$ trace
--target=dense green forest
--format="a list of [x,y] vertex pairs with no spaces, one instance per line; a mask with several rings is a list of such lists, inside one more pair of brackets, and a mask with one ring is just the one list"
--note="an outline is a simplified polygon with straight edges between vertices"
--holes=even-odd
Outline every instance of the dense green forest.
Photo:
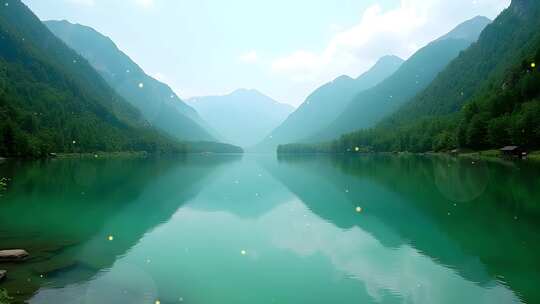
[[93,29],[89,27],[77,24],[72,24],[66,21],[45,21],[44,23],[51,31],[71,48],[84,57],[112,88],[129,103],[141,112],[142,116],[155,127],[176,139],[186,141],[215,141],[216,137],[212,135],[203,127],[205,123],[195,110],[182,101],[169,86],[147,75],[134,61],[118,48],[112,40]]
[[10,1],[9,6],[1,6],[0,12],[0,155],[11,156],[41,157],[53,152],[115,151],[122,150],[169,151],[179,152],[185,150],[185,146],[173,142],[147,127],[138,112],[113,92],[87,62],[66,46],[48,30],[27,7],[19,1]]
[[396,72],[378,85],[355,96],[337,119],[313,137],[310,142],[318,140],[332,140],[346,133],[365,128],[372,128],[385,117],[393,113],[410,100],[429,86],[436,77],[442,71],[463,51],[476,41],[484,28],[490,23],[489,19],[482,17],[476,17],[461,24],[445,35],[423,47],[404,62]]
[[495,20],[492,25],[488,26],[477,43],[463,53],[446,68],[429,87],[397,112],[373,128],[358,131],[344,135],[339,139],[318,145],[293,144],[280,146],[277,150],[281,153],[312,152],[403,151],[419,152],[436,151],[446,151],[458,148],[481,150],[497,148],[507,145],[517,145],[532,149],[540,149],[540,75],[537,65],[540,60],[540,24],[539,3],[532,1],[513,1],[512,5]]
[[47,157],[51,152],[66,153],[75,153],[99,151],[146,151],[152,153],[174,153],[196,151],[240,151],[235,147],[213,143],[180,143],[157,131],[140,114],[110,87],[85,59],[69,48],[49,31],[35,15],[19,0],[0,6],[0,155],[10,157]]

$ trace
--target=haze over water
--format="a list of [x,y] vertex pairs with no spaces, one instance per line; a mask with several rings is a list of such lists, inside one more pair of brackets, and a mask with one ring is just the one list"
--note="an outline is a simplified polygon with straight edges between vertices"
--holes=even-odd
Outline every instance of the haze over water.
[[8,190],[0,199],[0,247],[28,249],[33,258],[24,264],[2,266],[10,275],[4,286],[20,301],[32,303],[274,303],[534,303],[540,302],[540,292],[534,283],[539,281],[539,211],[534,203],[540,201],[539,166],[528,163],[492,163],[442,157],[392,156],[353,156],[349,157],[246,155],[242,156],[194,156],[178,159],[91,160],[8,163],[0,165],[0,175],[12,178]]

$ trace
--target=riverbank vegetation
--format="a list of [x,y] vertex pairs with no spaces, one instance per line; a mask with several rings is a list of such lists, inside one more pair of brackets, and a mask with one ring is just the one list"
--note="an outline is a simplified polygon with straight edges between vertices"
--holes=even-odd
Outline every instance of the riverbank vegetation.
[[9,304],[12,299],[8,294],[6,290],[2,289],[0,289],[0,304]]

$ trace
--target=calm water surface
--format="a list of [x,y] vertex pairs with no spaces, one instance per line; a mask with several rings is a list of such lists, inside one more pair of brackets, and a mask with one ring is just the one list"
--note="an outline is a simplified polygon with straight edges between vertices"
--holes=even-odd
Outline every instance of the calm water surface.
[[530,163],[487,163],[462,159],[394,156],[326,157],[194,156],[182,159],[94,160],[62,160],[43,162],[0,164],[0,175],[11,178],[7,191],[0,198],[0,248],[26,248],[33,258],[23,264],[0,264],[0,268],[9,270],[9,278],[0,284],[20,303],[194,303],[199,304],[236,303],[540,303],[540,167]]

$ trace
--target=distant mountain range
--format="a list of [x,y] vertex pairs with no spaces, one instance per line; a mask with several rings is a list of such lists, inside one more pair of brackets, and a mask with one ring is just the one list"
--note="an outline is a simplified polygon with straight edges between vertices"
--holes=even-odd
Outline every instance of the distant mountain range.
[[540,149],[540,76],[537,66],[540,59],[540,2],[533,0],[515,0],[493,23],[485,17],[476,17],[457,26],[453,30],[425,46],[405,61],[395,56],[383,56],[371,69],[356,78],[341,76],[314,91],[298,109],[278,102],[255,90],[240,89],[226,96],[197,97],[184,102],[165,84],[149,76],[107,37],[88,27],[63,21],[41,21],[19,0],[12,0],[0,10],[0,155],[15,157],[44,157],[53,152],[133,151],[166,152],[240,152],[239,148],[214,142],[219,139],[259,151],[270,151],[279,145],[280,152],[347,152],[361,150],[425,152],[447,150],[456,148],[485,149],[506,145],[517,145]]
[[403,62],[401,58],[394,56],[385,56],[378,61],[371,69],[355,79],[348,76],[343,76],[339,77],[333,81],[324,85],[313,92],[299,108],[292,114],[283,123],[264,139],[264,141],[257,146],[257,150],[274,150],[278,144],[306,140],[321,131],[336,119],[344,110],[348,105],[352,98],[359,93],[376,85],[394,73],[400,67]]
[[72,24],[66,21],[44,21],[45,25],[57,36],[65,42],[68,46],[76,51],[87,60],[100,74],[107,82],[114,89],[132,105],[137,108],[152,125],[164,131],[171,136],[177,139],[187,141],[208,141],[216,139],[205,123],[193,108],[184,103],[172,90],[169,86],[147,75],[143,70],[115,45],[112,40],[89,27],[77,24]]
[[259,142],[275,128],[285,120],[289,114],[294,111],[294,107],[287,104],[280,103],[261,93],[255,90],[239,89],[230,94],[223,96],[216,96],[198,97],[187,100],[188,104],[195,108],[202,117],[225,141],[244,147],[251,147]]
[[477,40],[481,32],[491,21],[484,17],[477,17],[459,25],[452,31],[419,50],[403,63],[393,75],[372,88],[356,95],[340,115],[326,128],[312,137],[310,141],[317,141],[330,140],[338,137],[343,134],[359,129],[363,129],[372,127],[386,116],[391,114],[424,89],[434,80],[441,71],[464,50]]
[[[292,144],[279,146],[278,153],[328,152],[333,153],[371,151],[410,151],[414,152],[449,151],[456,149],[475,150],[499,149],[504,146],[519,146],[526,151],[540,149],[540,71],[538,67],[540,56],[540,2],[533,0],[513,0],[510,6],[480,32],[488,22],[486,18],[479,17],[462,24],[449,34],[434,42],[425,48],[432,48],[442,43],[455,44],[460,40],[462,45],[467,39],[476,38],[480,34],[478,40],[462,51],[457,52],[455,58],[443,65],[440,72],[432,74],[433,79],[424,83],[425,87],[414,94],[409,93],[397,101],[387,100],[393,92],[389,86],[383,91],[385,83],[358,95],[352,104],[327,132],[329,136],[334,135],[334,140],[318,144]],[[432,65],[438,64],[436,55],[451,50],[450,46],[445,50],[440,50],[425,60]],[[397,73],[387,80],[393,80],[411,63],[405,62]],[[413,85],[402,76],[400,84]],[[415,55],[419,58],[424,49]],[[389,106],[384,106],[385,96]],[[411,79],[414,74],[408,74]]]

